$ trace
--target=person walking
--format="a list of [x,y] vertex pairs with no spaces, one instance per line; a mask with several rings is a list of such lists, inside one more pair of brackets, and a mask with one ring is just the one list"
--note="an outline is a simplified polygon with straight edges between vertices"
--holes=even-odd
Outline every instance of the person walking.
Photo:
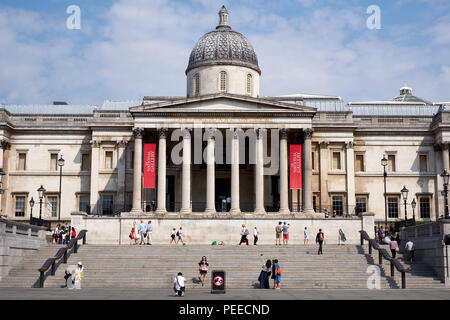
[[283,238],[283,244],[287,245],[288,244],[289,236],[289,230],[290,224],[286,224],[286,222],[284,222],[284,224],[282,228]]
[[389,244],[390,249],[392,254],[392,258],[394,258],[395,259],[397,251],[399,250],[398,244],[394,237],[392,236],[391,235],[391,240]]
[[147,228],[143,220],[141,220],[141,224],[139,225],[138,230],[140,237],[140,245],[145,244],[145,240],[146,232]]
[[186,280],[181,272],[180,271],[176,277],[175,276],[174,283],[174,287],[175,295],[178,296],[184,296],[185,292],[185,282]]
[[243,244],[241,243],[246,243],[247,246],[248,244],[248,237],[247,239],[248,233],[249,235],[248,229],[247,229],[245,224],[242,224],[242,229],[240,235],[241,233],[241,239],[239,245]]
[[135,244],[135,229],[136,228],[132,227],[129,235],[130,241],[130,245],[134,244],[132,243],[134,242]]
[[148,221],[147,230],[146,228],[147,240],[147,245],[152,245],[152,237],[151,239],[153,229],[152,226],[151,221]]
[[282,272],[281,268],[279,264],[278,259],[274,259],[275,278],[275,285],[274,289],[280,289],[281,276]]
[[185,244],[183,240],[183,233],[181,225],[179,229],[177,232],[177,236],[178,240],[177,240],[176,244],[181,241],[182,245],[186,245]]
[[323,254],[323,250],[322,248],[324,240],[324,232],[323,234],[322,229],[319,229],[319,231],[316,236],[316,243],[320,244],[319,245],[318,254],[321,255]]
[[260,283],[260,289],[269,289],[269,277],[271,273],[272,264],[270,259],[266,261],[266,262],[262,267],[262,269],[258,278],[258,279]]
[[259,233],[256,226],[255,225],[253,232],[254,241],[253,244],[256,245],[257,245],[258,237]]
[[275,227],[276,235],[276,245],[281,245],[281,240],[283,228],[282,227],[282,222],[280,221],[278,225]]
[[203,256],[201,261],[197,264],[199,264],[199,273],[198,278],[202,283],[202,287],[205,284],[208,271],[209,264],[208,264],[206,256]]
[[409,261],[412,263],[414,263],[415,258],[414,256],[414,252],[415,248],[414,243],[410,240],[408,240],[405,246],[405,252],[407,253],[407,257],[406,257],[405,261]]
[[171,239],[169,244],[172,244],[172,242],[176,242],[174,243],[177,244],[176,235],[177,231],[176,233],[176,228],[173,228],[170,236]]
[[304,229],[304,244],[308,244],[308,231],[306,226]]

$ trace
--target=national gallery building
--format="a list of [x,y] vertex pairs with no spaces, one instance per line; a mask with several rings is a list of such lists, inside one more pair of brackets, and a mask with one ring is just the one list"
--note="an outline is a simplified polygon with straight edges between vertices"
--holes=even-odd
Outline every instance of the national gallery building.
[[[415,96],[411,88],[404,86],[396,97],[387,101],[344,102],[339,96],[311,94],[260,96],[260,81],[261,71],[256,54],[248,40],[229,26],[227,9],[221,7],[218,27],[200,38],[192,50],[186,71],[186,97],[148,96],[138,101],[106,101],[101,105],[71,105],[64,102],[55,102],[51,105],[24,105],[0,104],[1,133],[0,166],[2,170],[1,216],[17,221],[28,221],[31,215],[52,221],[70,221],[72,212],[84,212],[89,215],[112,216],[217,215],[323,216],[325,210],[340,216],[353,216],[365,212],[374,212],[376,221],[394,221],[415,216],[416,220],[435,220],[444,214],[443,170],[449,170],[450,102],[431,102]],[[406,207],[401,191],[404,186],[407,190]]]

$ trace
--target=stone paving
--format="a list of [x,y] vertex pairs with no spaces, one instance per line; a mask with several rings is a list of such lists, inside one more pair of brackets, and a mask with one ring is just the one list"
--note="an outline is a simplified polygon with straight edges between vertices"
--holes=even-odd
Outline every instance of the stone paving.
[[225,294],[212,294],[208,289],[196,289],[188,290],[185,297],[175,297],[170,289],[143,289],[103,288],[99,289],[91,288],[76,290],[45,288],[41,289],[33,288],[2,288],[0,291],[0,300],[174,300],[178,301],[183,299],[190,300],[450,300],[450,289],[408,289],[382,290],[344,289],[340,290],[326,289],[312,289],[308,290],[282,289],[278,290],[268,289],[237,289],[227,290]]

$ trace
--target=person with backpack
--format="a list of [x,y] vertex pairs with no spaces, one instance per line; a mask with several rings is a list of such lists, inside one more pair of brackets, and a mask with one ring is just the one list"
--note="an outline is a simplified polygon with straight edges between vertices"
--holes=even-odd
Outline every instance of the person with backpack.
[[183,236],[182,227],[180,226],[179,230],[177,232],[177,236],[178,240],[177,240],[176,244],[181,241],[182,245],[186,245],[185,244],[183,240]]
[[278,225],[277,225],[275,229],[276,233],[276,245],[281,245],[282,232],[283,230],[282,226],[282,222],[280,221]]
[[282,270],[279,264],[278,259],[274,259],[274,263],[275,277],[275,284],[274,289],[280,289],[280,284],[281,280]]
[[183,297],[185,293],[185,282],[186,280],[181,272],[180,271],[176,277],[175,276],[174,283],[174,287],[175,295],[177,296],[181,296]]
[[209,264],[208,264],[206,256],[203,256],[201,261],[199,263],[199,272],[198,279],[202,282],[202,286],[204,286],[204,282],[205,283],[208,271]]
[[169,244],[172,244],[172,242],[176,242],[174,243],[177,244],[176,236],[176,232],[177,233],[175,228],[173,228],[170,236],[171,239]]
[[242,229],[240,235],[241,233],[241,239],[239,245],[243,244],[241,243],[246,243],[246,245],[248,245],[248,241],[247,237],[249,233],[248,229],[246,228],[245,224],[242,224]]
[[323,234],[322,229],[319,229],[319,231],[316,236],[316,243],[320,244],[319,245],[318,254],[321,255],[323,254],[322,248],[324,240],[324,232]]

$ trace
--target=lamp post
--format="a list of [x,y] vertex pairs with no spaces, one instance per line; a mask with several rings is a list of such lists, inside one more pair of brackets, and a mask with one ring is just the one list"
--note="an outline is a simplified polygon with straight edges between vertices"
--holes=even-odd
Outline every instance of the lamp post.
[[405,211],[405,224],[407,220],[407,199],[409,190],[404,186],[402,190],[401,191],[402,196],[404,201]]
[[450,219],[448,207],[448,188],[449,178],[450,174],[448,173],[446,169],[445,168],[443,172],[441,175],[442,179],[443,177],[444,189],[442,193],[444,196],[445,218],[446,219]]
[[387,208],[386,189],[386,183],[387,173],[386,169],[388,162],[385,155],[383,155],[383,157],[381,160],[381,164],[383,167],[384,173],[383,171],[384,181],[384,200],[385,204],[384,208],[385,214],[385,226],[387,229]]
[[415,212],[416,202],[415,198],[414,198],[411,203],[411,205],[413,212],[413,220],[415,224]]
[[41,185],[42,186],[38,189],[37,189],[39,197],[40,203],[40,209],[39,218],[39,222],[41,225],[42,209],[42,202],[46,189]]
[[61,155],[60,159],[58,159],[58,165],[60,168],[60,177],[59,192],[59,196],[58,213],[58,223],[60,223],[60,219],[61,205],[62,201],[61,200],[61,195],[62,177],[62,168],[64,165],[65,161]]
[[33,196],[29,202],[30,207],[31,211],[30,216],[30,224],[32,224],[32,213],[35,202],[33,198]]

